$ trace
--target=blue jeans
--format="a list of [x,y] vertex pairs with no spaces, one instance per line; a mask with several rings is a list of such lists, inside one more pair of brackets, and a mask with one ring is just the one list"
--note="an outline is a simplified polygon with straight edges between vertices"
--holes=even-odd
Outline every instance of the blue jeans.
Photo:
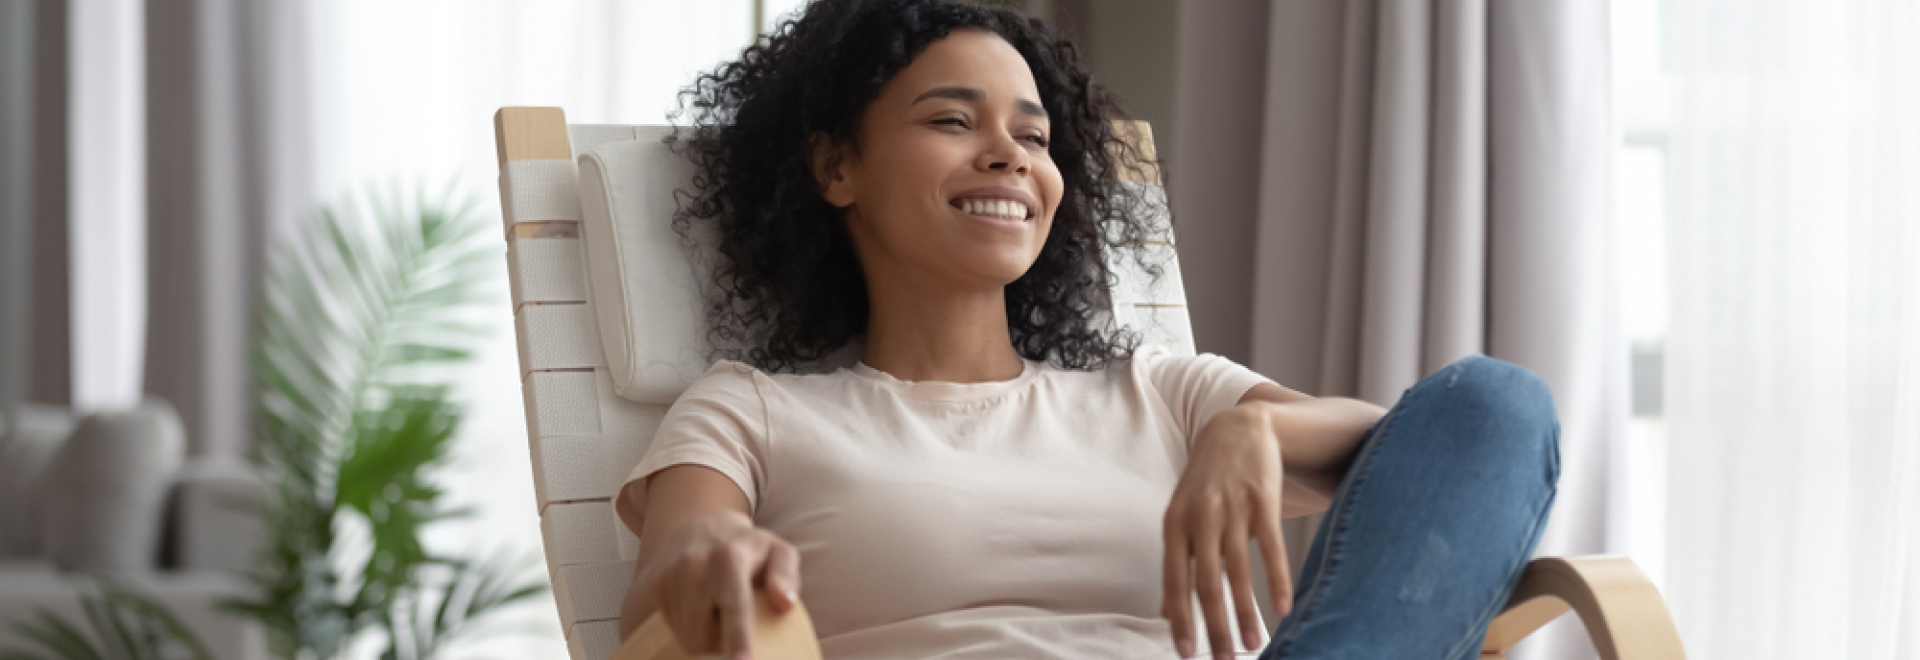
[[1458,660],[1477,657],[1488,625],[1504,604],[1535,549],[1555,497],[1559,466],[1559,426],[1549,389],[1534,373],[1508,362],[1476,355],[1454,362],[1408,388],[1362,442],[1310,547],[1289,615],[1282,619],[1261,658]]

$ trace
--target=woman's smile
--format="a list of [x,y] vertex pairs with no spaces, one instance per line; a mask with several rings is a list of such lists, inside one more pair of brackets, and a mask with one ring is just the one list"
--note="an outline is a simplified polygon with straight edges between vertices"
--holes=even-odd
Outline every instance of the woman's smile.
[[996,228],[1018,231],[1025,231],[1030,228],[1038,205],[1030,194],[1018,189],[995,186],[977,188],[963,192],[949,200],[949,205],[966,216]]

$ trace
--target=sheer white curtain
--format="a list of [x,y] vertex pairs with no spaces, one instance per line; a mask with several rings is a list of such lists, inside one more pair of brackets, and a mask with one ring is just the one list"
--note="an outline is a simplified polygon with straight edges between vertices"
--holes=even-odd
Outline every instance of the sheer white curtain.
[[1672,4],[1671,49],[1676,83],[1670,144],[1668,213],[1672,297],[1667,404],[1671,445],[1670,602],[1691,657],[1704,659],[1829,658],[1884,660],[1920,657],[1920,5],[1905,1],[1697,0]]
[[141,402],[146,306],[146,253],[143,72],[145,68],[142,7],[128,0],[74,0],[67,5],[70,23],[69,96],[69,226],[72,375],[72,407],[85,412],[126,409]]

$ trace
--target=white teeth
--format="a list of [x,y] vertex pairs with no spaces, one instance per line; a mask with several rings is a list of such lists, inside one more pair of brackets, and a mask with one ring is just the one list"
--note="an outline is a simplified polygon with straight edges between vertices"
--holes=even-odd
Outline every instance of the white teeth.
[[962,211],[970,214],[1000,217],[1012,219],[1025,219],[1028,212],[1027,206],[1019,202],[1008,200],[966,200],[961,203]]

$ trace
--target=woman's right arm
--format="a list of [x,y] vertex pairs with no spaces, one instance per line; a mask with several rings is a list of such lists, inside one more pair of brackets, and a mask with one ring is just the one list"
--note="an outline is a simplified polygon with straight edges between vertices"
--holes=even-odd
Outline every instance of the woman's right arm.
[[767,531],[753,526],[746,497],[739,487],[718,471],[699,465],[684,464],[668,467],[646,479],[634,481],[621,493],[629,507],[644,503],[640,547],[633,579],[621,608],[620,629],[623,640],[656,611],[660,611],[685,651],[693,653],[739,654],[749,650],[754,588],[764,588],[776,611],[785,612],[796,602],[800,585],[798,552],[788,543]]

